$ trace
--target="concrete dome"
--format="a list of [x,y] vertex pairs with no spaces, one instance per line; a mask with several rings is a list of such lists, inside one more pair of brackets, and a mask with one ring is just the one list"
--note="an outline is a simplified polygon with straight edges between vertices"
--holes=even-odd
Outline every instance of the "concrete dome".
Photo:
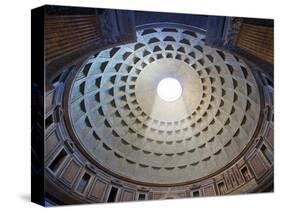
[[[137,42],[117,46],[103,50],[92,56],[87,60],[73,81],[69,96],[69,107],[71,124],[74,132],[79,142],[89,157],[108,170],[124,177],[138,182],[160,184],[174,184],[194,181],[216,172],[225,167],[242,153],[253,137],[259,120],[260,108],[260,97],[256,80],[251,70],[242,59],[225,51],[210,47],[205,45],[205,35],[201,30],[181,25],[149,25],[138,28],[137,33]],[[166,77],[171,77],[179,81],[182,87],[182,95],[177,100],[170,102],[163,101],[157,94],[157,84]]]

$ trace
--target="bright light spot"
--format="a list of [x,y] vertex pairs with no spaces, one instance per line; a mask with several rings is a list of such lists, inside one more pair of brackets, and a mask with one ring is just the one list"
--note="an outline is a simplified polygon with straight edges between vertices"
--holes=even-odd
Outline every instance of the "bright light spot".
[[178,80],[177,80],[173,78],[166,78],[162,80],[161,80],[158,85],[157,88],[157,92],[160,98],[164,100],[169,102],[177,100],[180,97],[182,93],[182,89],[181,85]]

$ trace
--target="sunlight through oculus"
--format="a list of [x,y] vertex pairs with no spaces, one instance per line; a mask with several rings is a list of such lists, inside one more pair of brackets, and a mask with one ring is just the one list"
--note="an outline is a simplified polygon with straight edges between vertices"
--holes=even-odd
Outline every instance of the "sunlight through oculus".
[[177,80],[173,78],[164,78],[164,79],[160,81],[157,87],[157,93],[162,100],[169,102],[177,100],[182,94],[182,89],[181,85],[178,80]]

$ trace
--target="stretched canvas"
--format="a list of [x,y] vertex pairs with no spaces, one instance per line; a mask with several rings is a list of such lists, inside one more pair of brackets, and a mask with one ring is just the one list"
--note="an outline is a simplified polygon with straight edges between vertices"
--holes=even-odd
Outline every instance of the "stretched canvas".
[[45,206],[132,201],[137,201],[231,195],[266,192],[273,192],[274,110],[273,36],[274,20],[267,19],[159,12],[46,5],[32,10],[32,162],[32,201]]

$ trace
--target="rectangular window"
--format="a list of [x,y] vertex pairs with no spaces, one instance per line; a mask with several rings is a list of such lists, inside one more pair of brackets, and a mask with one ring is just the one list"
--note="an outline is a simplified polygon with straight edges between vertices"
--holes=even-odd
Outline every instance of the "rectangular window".
[[200,196],[200,192],[197,190],[198,191],[193,191],[192,194],[193,197],[199,197]]
[[52,114],[48,116],[45,120],[45,126],[46,130],[53,122],[53,119]]
[[116,197],[118,192],[118,188],[114,187],[112,187],[109,195],[107,203],[108,202],[115,202]]
[[267,121],[271,121],[272,117],[271,119],[271,109],[268,105],[266,108],[268,109],[266,109],[267,113]]
[[218,182],[218,187],[220,195],[222,195],[226,193],[225,185],[224,182],[220,182],[219,184]]
[[251,178],[250,173],[249,175],[248,169],[249,168],[245,167],[241,169],[241,172],[246,182],[248,182]]
[[273,81],[271,79],[267,78],[266,79],[266,80],[269,86],[271,86],[273,89]]
[[85,193],[84,192],[87,186],[91,176],[89,174],[85,173],[84,173],[83,177],[81,179],[79,184],[77,188],[77,191],[81,193]]
[[138,199],[139,200],[145,200],[146,198],[145,194],[139,194]]
[[53,86],[56,87],[56,86],[59,82],[61,76],[63,72],[62,72],[58,74],[52,81]]
[[63,162],[67,155],[66,151],[63,148],[60,152],[52,162],[49,166],[49,169],[54,172],[56,172],[60,166]]
[[273,160],[272,154],[271,153],[265,145],[264,144],[261,146],[261,150],[262,152],[269,164],[271,164]]

